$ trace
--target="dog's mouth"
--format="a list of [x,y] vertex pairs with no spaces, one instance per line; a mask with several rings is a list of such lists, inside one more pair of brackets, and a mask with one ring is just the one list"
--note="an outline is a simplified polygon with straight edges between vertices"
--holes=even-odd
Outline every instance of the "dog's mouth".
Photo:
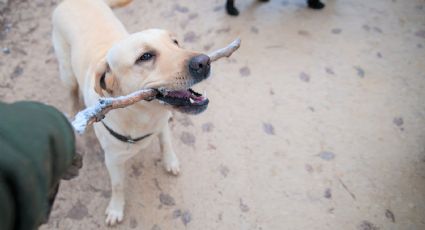
[[190,89],[182,90],[170,91],[162,89],[158,90],[158,95],[157,93],[156,99],[160,100],[160,101],[170,105],[181,112],[185,113],[194,114],[198,114],[202,112],[207,108],[209,101],[207,97],[205,92],[204,95],[194,91],[193,89],[189,88]]

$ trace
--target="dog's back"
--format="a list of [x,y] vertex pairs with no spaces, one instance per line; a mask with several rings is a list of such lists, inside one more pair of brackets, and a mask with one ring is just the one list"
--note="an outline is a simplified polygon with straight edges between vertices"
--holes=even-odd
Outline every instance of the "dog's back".
[[[75,84],[72,79],[76,77],[80,84],[87,70],[88,64],[104,55],[114,42],[121,39],[128,34],[121,22],[114,16],[111,7],[115,7],[124,6],[133,0],[65,0],[54,10],[52,18],[53,24],[53,41],[58,58],[63,60],[62,69],[69,74],[61,74],[61,77],[70,87],[75,88]],[[71,74],[71,71],[75,77],[65,76]]]
[[[67,87],[71,89],[71,97],[74,98],[78,97],[78,84],[81,87],[85,84],[85,78],[87,71],[94,62],[98,62],[105,54],[112,44],[128,35],[127,31],[122,24],[114,15],[111,9],[113,7],[123,6],[131,2],[131,0],[64,0],[54,11],[52,16],[53,26],[53,31],[52,35],[55,52],[59,62],[60,72],[61,79]],[[79,106],[79,101],[73,101],[73,112],[75,112]],[[79,89],[84,90],[84,87]]]
[[[114,16],[111,7],[116,7],[125,5],[131,2],[131,0],[65,0],[57,7],[53,13],[53,24],[54,30],[57,30],[71,43],[83,40],[86,43],[90,43],[90,37],[94,34],[102,33],[104,38],[107,38],[116,34],[125,33],[127,32],[121,22]],[[94,39],[99,43],[99,36]],[[72,46],[75,44],[69,44]]]

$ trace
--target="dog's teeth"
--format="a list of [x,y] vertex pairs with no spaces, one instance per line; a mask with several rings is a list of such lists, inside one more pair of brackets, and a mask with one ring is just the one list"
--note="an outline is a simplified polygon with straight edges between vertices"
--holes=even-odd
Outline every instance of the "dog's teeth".
[[206,98],[207,98],[207,94],[206,90],[204,90],[203,97]]
[[191,98],[189,98],[190,103],[192,103],[193,105],[194,101],[192,98]]

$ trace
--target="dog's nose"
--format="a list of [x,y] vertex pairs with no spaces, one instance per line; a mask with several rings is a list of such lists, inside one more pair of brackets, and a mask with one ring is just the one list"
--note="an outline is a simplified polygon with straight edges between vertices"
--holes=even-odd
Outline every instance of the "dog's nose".
[[210,59],[207,55],[201,54],[192,58],[189,63],[189,70],[191,75],[198,81],[200,81],[208,77],[210,72]]

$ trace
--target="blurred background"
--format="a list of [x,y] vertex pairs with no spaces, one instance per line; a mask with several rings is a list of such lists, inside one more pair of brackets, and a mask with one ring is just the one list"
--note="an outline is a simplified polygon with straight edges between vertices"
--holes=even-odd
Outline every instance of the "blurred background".
[[[252,230],[309,229],[425,229],[425,0],[377,0],[371,1],[327,0],[325,9],[318,11],[307,8],[304,0],[272,0],[265,4],[252,0],[236,0],[240,13],[238,17],[227,16],[224,8],[225,0],[157,0],[136,0],[128,6],[114,11],[130,33],[149,28],[162,28],[175,32],[183,47],[206,52],[222,47],[237,37],[242,38],[242,46],[232,57],[214,63],[210,79],[194,88],[198,91],[207,90],[210,103],[207,111],[195,117],[176,113],[172,122],[175,150],[181,161],[181,176],[172,177],[162,169],[158,144],[153,144],[127,164],[127,201],[125,221],[114,229],[247,229]],[[0,101],[35,100],[44,102],[68,112],[70,105],[60,80],[51,42],[51,13],[59,1],[55,0],[1,0],[0,4],[1,14],[0,49]],[[78,148],[84,155],[84,166],[77,179],[62,183],[50,220],[42,229],[105,229],[104,214],[111,193],[108,174],[103,162],[103,153],[91,129],[87,134],[79,138]]]

